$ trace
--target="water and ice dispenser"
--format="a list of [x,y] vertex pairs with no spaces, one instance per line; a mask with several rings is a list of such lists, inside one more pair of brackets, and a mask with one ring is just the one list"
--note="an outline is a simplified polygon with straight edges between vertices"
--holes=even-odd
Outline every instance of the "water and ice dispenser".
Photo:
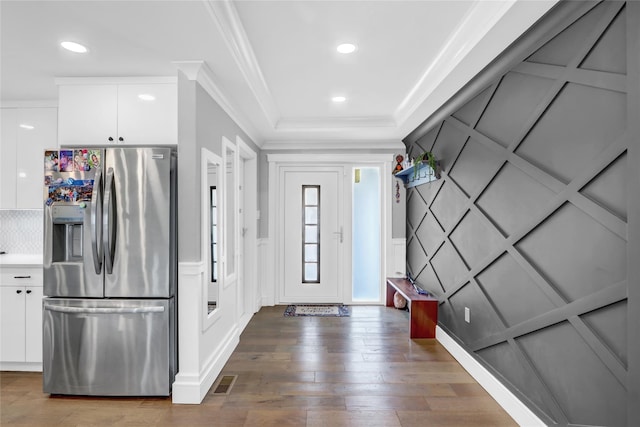
[[52,262],[81,262],[83,257],[84,249],[84,219],[87,206],[85,202],[78,204],[71,204],[59,205],[55,204],[51,207],[52,211]]
[[90,297],[102,297],[103,293],[101,275],[96,273],[93,260],[92,251],[91,221],[90,208],[91,202],[83,201],[81,202],[55,202],[45,208],[45,217],[44,232],[45,236],[44,259],[45,278],[44,283],[45,296]]

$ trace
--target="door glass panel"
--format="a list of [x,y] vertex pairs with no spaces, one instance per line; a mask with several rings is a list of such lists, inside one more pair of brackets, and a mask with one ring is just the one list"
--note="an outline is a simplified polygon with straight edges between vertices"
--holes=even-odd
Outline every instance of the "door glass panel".
[[303,255],[302,259],[303,265],[303,274],[302,283],[320,283],[319,270],[319,257],[320,243],[319,239],[320,233],[319,213],[320,205],[320,186],[302,186],[303,198],[302,196],[303,204],[302,208],[303,218]]
[[305,252],[304,250],[305,256],[305,262],[317,262],[318,260],[318,247],[317,245],[309,244],[305,244]]
[[304,195],[304,203],[306,206],[313,205],[318,205],[318,191],[319,187],[311,186],[304,186],[305,190]]
[[305,243],[318,243],[318,226],[305,226]]
[[305,210],[305,223],[308,224],[316,224],[318,223],[317,218],[317,207],[306,207]]
[[354,181],[353,187],[352,246],[352,297],[354,301],[363,302],[380,302],[382,281],[381,266],[381,234],[380,230],[381,218],[381,199],[380,172],[379,168],[369,167],[362,167],[360,171],[360,178],[359,182]]
[[304,282],[307,283],[314,283],[318,282],[318,264],[314,263],[305,263],[304,270]]

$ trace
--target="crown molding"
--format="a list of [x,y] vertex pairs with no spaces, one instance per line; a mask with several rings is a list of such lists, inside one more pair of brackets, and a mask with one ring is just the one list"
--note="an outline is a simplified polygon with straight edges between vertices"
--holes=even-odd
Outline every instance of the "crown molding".
[[337,117],[325,119],[323,118],[289,118],[279,120],[275,128],[277,131],[296,130],[304,130],[320,132],[325,132],[338,131],[347,129],[368,128],[374,127],[379,128],[396,128],[397,124],[393,117],[389,116],[354,116],[352,117]]
[[512,0],[496,2],[488,2],[477,0],[461,21],[417,82],[411,89],[397,108],[394,114],[395,121],[400,125],[405,123],[427,99],[430,94],[444,81],[451,72],[514,5],[517,0]]
[[278,122],[280,115],[265,79],[233,2],[229,0],[205,0],[205,6],[215,24],[222,35],[229,50],[251,91],[261,108],[269,124],[274,128]]
[[356,140],[350,139],[348,140],[272,140],[266,141],[261,148],[266,151],[300,150],[304,151],[309,150],[329,150],[333,151],[348,150],[392,150],[404,152],[406,150],[402,141],[398,140]]
[[191,81],[197,81],[231,118],[249,137],[259,148],[262,141],[259,133],[248,119],[232,105],[223,92],[215,82],[213,72],[204,60],[191,60],[189,61],[175,61],[171,62]]

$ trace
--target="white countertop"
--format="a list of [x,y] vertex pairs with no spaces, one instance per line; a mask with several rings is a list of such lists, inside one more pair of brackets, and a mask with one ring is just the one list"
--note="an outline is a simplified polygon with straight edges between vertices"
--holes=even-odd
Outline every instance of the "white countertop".
[[42,266],[43,262],[43,257],[39,254],[4,254],[0,256],[0,267],[35,267]]

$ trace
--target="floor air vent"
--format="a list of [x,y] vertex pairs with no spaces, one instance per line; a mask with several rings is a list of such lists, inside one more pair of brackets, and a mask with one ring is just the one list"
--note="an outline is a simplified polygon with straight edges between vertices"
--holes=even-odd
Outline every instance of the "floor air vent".
[[221,379],[215,384],[213,394],[216,395],[228,395],[231,390],[237,378],[237,375],[226,375],[221,377]]

